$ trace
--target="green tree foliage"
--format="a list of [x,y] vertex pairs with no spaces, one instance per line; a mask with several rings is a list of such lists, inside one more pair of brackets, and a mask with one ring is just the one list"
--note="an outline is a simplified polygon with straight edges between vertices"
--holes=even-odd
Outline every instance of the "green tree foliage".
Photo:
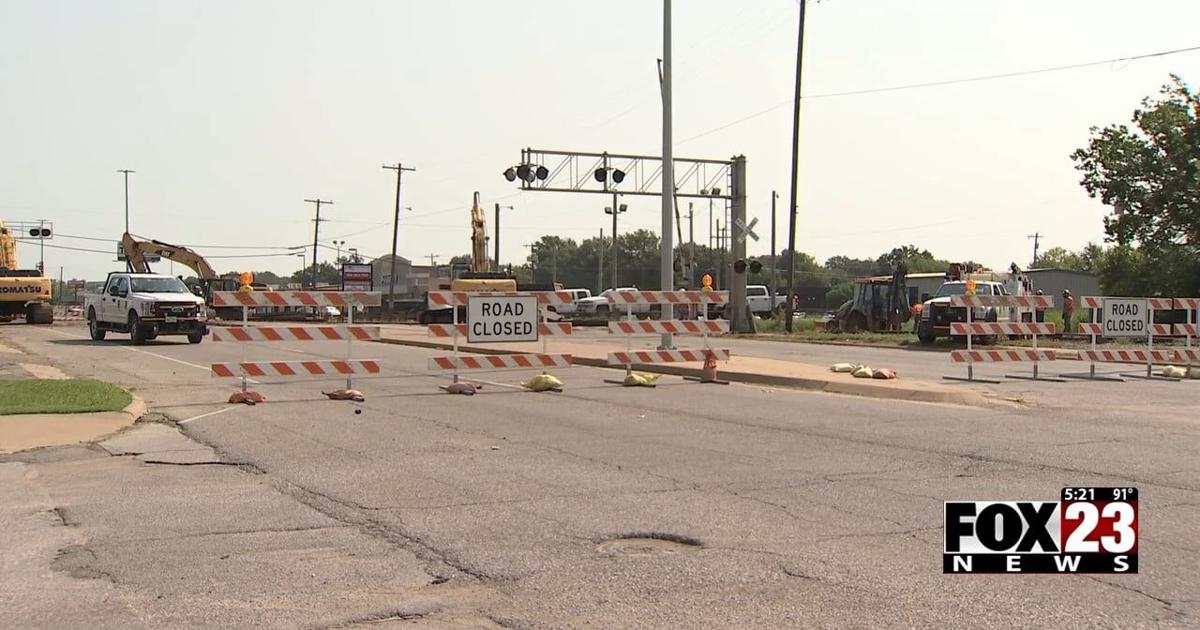
[[882,255],[876,260],[874,273],[878,275],[890,275],[898,264],[903,263],[910,273],[917,273],[946,271],[949,265],[949,261],[935,258],[928,250],[920,249],[912,245],[905,245],[894,249]]
[[1104,221],[1107,238],[1117,244],[1100,265],[1105,292],[1135,295],[1200,295],[1200,97],[1175,75],[1156,97],[1146,98],[1132,116],[1133,127],[1124,124],[1092,129],[1088,145],[1071,154],[1082,176],[1081,184],[1088,194],[1115,209]]
[[[318,284],[338,284],[340,281],[340,267],[336,267],[332,264],[328,262],[320,262],[317,268],[317,276]],[[288,278],[287,282],[303,283],[307,285],[311,283],[312,265],[296,271]]]
[[831,286],[826,296],[826,308],[837,308],[853,297],[854,283],[850,281],[842,281]]

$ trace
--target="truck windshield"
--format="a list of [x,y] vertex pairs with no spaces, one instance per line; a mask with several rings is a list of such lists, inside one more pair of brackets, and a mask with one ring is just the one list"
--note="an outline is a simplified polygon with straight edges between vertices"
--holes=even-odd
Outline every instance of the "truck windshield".
[[169,277],[131,277],[131,290],[136,293],[191,293],[186,285],[177,278]]
[[[939,289],[935,297],[943,297],[960,295],[964,295],[966,291],[966,284],[961,282],[955,283],[945,283]],[[984,283],[977,283],[976,290],[976,294],[981,295],[993,295],[992,286]]]

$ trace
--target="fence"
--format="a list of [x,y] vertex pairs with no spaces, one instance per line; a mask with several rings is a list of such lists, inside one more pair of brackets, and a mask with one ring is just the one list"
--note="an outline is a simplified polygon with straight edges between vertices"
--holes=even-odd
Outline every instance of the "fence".
[[[951,360],[955,363],[966,363],[967,377],[945,376],[947,380],[959,380],[971,382],[1000,382],[975,377],[974,368],[976,363],[1011,362],[1032,362],[1032,375],[1006,375],[1007,378],[1037,380],[1061,381],[1061,379],[1042,376],[1039,370],[1041,362],[1056,360],[1056,354],[1050,350],[1038,350],[1038,335],[1050,335],[1056,332],[1055,324],[1036,322],[977,322],[973,320],[975,308],[1005,308],[1013,310],[1019,320],[1021,310],[1054,308],[1053,296],[1028,295],[1024,296],[992,295],[962,295],[950,297],[950,307],[965,308],[966,321],[951,323],[951,335],[966,336],[966,351],[956,350],[951,352]],[[973,338],[978,335],[999,336],[1019,335],[1032,337],[1032,349],[996,350],[978,351],[973,346]]]
[[[724,304],[727,300],[727,292],[678,290],[674,291],[632,291],[610,292],[608,298],[611,310],[623,305],[626,311],[624,320],[609,322],[609,333],[625,335],[626,351],[608,353],[607,363],[611,365],[625,365],[627,379],[621,381],[606,379],[606,382],[628,385],[633,365],[694,362],[703,362],[705,366],[699,381],[725,383],[715,378],[715,365],[717,360],[728,360],[731,353],[728,348],[711,348],[708,335],[729,332],[728,320],[708,320],[709,304]],[[703,337],[703,347],[699,349],[684,349],[632,350],[632,340],[635,335],[698,334]],[[696,306],[699,320],[664,319],[641,321],[636,320],[633,311],[634,305],[660,305],[666,313],[682,305]]]
[[[241,378],[241,390],[230,397],[230,402],[262,402],[266,400],[260,393],[247,390],[249,378],[268,377],[291,378],[345,376],[345,389],[340,397],[362,400],[361,393],[352,389],[354,375],[379,375],[382,371],[378,360],[354,359],[354,342],[380,339],[379,326],[353,325],[355,307],[371,307],[381,305],[381,294],[376,292],[271,291],[218,292],[212,294],[213,305],[221,307],[240,307],[242,311],[241,327],[223,326],[212,328],[212,341],[241,344],[242,360],[236,363],[214,363],[210,366],[214,378]],[[347,323],[342,325],[249,326],[249,309],[263,306],[340,307],[344,309]],[[311,342],[315,341],[346,341],[345,358],[293,361],[247,361],[247,346],[252,343],[269,342]]]
[[[549,337],[570,336],[574,330],[570,323],[545,321],[545,306],[558,306],[573,303],[574,296],[570,292],[554,291],[514,292],[468,292],[439,290],[428,292],[430,306],[449,307],[452,312],[452,322],[428,324],[428,331],[431,336],[452,339],[452,355],[435,357],[429,360],[428,369],[436,371],[451,371],[453,383],[459,383],[462,370],[543,369],[572,366],[571,354],[550,354],[548,350]],[[468,338],[468,326],[471,322],[459,322],[459,308],[468,306],[471,297],[482,298],[511,298],[534,297],[538,305],[536,316],[537,339],[542,342],[542,353],[460,356],[460,338]],[[442,386],[444,391],[452,391],[450,387]]]
[[[1079,323],[1080,331],[1090,337],[1090,349],[1080,352],[1080,359],[1089,362],[1089,372],[1079,374],[1064,374],[1065,377],[1094,380],[1123,381],[1119,376],[1097,374],[1097,363],[1145,364],[1146,368],[1145,374],[1124,374],[1120,376],[1150,379],[1154,378],[1177,379],[1154,374],[1154,366],[1168,364],[1177,361],[1189,365],[1200,362],[1200,354],[1193,347],[1192,338],[1197,336],[1197,325],[1193,318],[1200,303],[1200,298],[1122,298],[1107,296],[1084,296],[1080,298],[1080,306],[1091,310],[1090,321]],[[1145,350],[1099,350],[1096,343],[1100,337],[1116,336],[1115,331],[1106,329],[1105,319],[1101,316],[1115,301],[1145,303],[1146,311],[1143,321],[1147,346]],[[1185,310],[1187,322],[1183,324],[1160,324],[1154,322],[1155,312],[1161,310]],[[1163,350],[1154,348],[1156,337],[1185,337],[1185,347],[1181,349]],[[1120,336],[1131,336],[1121,332]]]

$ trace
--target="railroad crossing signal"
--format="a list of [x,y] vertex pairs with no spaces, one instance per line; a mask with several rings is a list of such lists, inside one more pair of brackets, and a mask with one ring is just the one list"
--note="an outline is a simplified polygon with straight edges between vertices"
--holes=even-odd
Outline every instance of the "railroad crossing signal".
[[758,222],[758,218],[756,217],[747,224],[740,218],[735,221],[735,223],[740,229],[740,233],[738,237],[739,242],[744,242],[747,235],[756,242],[761,238],[752,230]]

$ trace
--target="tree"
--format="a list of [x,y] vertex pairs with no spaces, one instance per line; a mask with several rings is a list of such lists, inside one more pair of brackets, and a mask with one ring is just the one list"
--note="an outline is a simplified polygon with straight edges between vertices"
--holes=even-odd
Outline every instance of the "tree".
[[855,285],[853,282],[847,281],[835,283],[826,295],[826,307],[835,309],[839,307],[848,300],[852,299]]
[[[1119,284],[1125,294],[1196,295],[1200,290],[1200,171],[1200,95],[1190,90],[1178,76],[1172,75],[1169,83],[1163,86],[1157,98],[1147,97],[1132,115],[1133,128],[1123,124],[1093,129],[1087,146],[1070,155],[1083,176],[1080,183],[1090,196],[1115,209],[1104,221],[1107,238],[1118,245],[1105,258],[1102,265],[1106,293]],[[1146,273],[1129,273],[1139,267]]]
[[1038,268],[1049,268],[1064,269],[1080,271],[1086,271],[1084,260],[1080,253],[1071,252],[1062,247],[1052,247],[1041,254],[1036,262]]
[[850,280],[857,277],[868,276],[874,274],[875,262],[868,259],[858,259],[839,255],[831,257],[825,261],[824,267],[832,273],[838,278],[844,280]]
[[253,272],[255,277],[255,282],[258,282],[270,285],[278,285],[284,283],[285,281],[273,272],[267,271],[259,271],[257,272]]
[[[340,281],[340,269],[329,262],[320,262],[317,268],[317,280],[318,284],[338,284]],[[288,280],[289,282],[302,283],[306,286],[311,284],[312,267],[311,265],[293,273]]]
[[898,264],[903,263],[906,267],[909,273],[920,273],[946,271],[950,263],[945,260],[937,259],[927,250],[920,249],[913,245],[905,245],[894,249],[882,255],[876,260],[875,273],[879,275],[890,275]]

